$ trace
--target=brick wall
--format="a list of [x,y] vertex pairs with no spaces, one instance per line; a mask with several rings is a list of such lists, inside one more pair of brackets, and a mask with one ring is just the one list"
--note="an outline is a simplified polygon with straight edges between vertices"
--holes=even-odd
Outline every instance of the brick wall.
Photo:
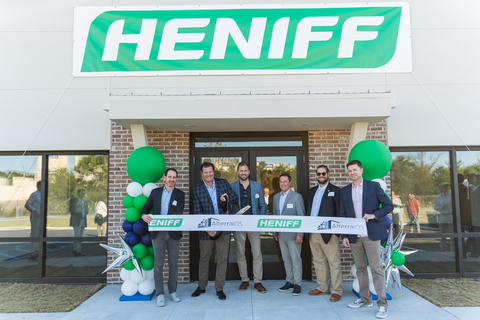
[[[124,217],[125,209],[122,204],[122,200],[126,195],[126,189],[131,180],[128,176],[126,170],[126,161],[134,149],[131,131],[115,123],[112,123],[110,160],[109,198],[108,205],[109,212],[108,227],[108,244],[117,247],[121,246],[117,234],[118,233],[123,237],[125,233],[122,228]],[[185,192],[186,197],[185,200],[186,204],[184,214],[188,214],[189,206],[189,133],[185,131],[147,131],[148,145],[157,149],[163,154],[166,160],[166,166],[176,168],[179,174],[176,187]],[[188,283],[190,280],[189,265],[190,254],[189,245],[189,232],[183,232],[184,236],[181,242],[178,269],[178,279],[179,283]],[[119,276],[119,272],[122,268],[115,268],[107,274],[107,283],[121,283],[122,281]],[[107,260],[108,265],[115,259],[114,254],[108,253]],[[168,262],[166,262],[164,269],[164,276],[168,277]],[[157,185],[161,186],[163,182],[159,181]]]
[[[323,164],[329,166],[331,183],[336,185],[341,188],[351,182],[345,167],[348,159],[348,148],[350,137],[350,129],[332,129],[330,130],[323,130],[309,131],[308,135],[309,157],[309,188],[313,187],[317,185],[316,174],[316,169],[318,165]],[[378,140],[386,144],[387,142],[387,134],[386,121],[382,121],[368,128],[366,139],[373,139]],[[341,256],[343,280],[353,280],[350,271],[353,259],[350,249],[345,248],[341,244]],[[315,270],[312,263],[312,279],[316,280]],[[390,179],[388,174],[387,184],[390,185]]]

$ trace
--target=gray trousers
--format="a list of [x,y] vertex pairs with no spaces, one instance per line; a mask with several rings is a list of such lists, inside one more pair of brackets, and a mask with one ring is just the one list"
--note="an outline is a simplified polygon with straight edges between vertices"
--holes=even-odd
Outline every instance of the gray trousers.
[[284,233],[280,232],[279,235],[279,243],[286,273],[286,281],[301,286],[302,280],[302,269],[301,248],[302,244],[297,244],[295,240],[289,240],[285,237]]
[[163,270],[166,252],[168,252],[168,264],[169,268],[168,289],[168,293],[175,293],[177,289],[178,265],[178,261],[180,245],[180,239],[176,240],[171,238],[168,231],[160,231],[152,241],[154,252],[155,261],[154,266],[154,272],[155,288],[157,295],[164,295],[164,281]]
[[368,256],[369,265],[371,269],[374,287],[378,296],[377,307],[388,307],[386,295],[386,287],[384,278],[385,276],[382,263],[380,258],[381,254],[381,247],[380,240],[374,241],[371,240],[367,237],[358,237],[356,243],[351,243],[351,247],[357,270],[357,276],[359,283],[359,293],[363,302],[370,304],[372,301],[372,296],[369,287],[369,280],[367,268],[367,262],[366,257]]
[[[82,218],[80,221],[79,225],[75,226],[73,226],[74,236],[75,237],[82,237],[86,226],[86,219]],[[78,252],[81,252],[82,250],[82,242],[74,242],[73,245],[73,249]]]
[[214,242],[216,246],[217,261],[215,283],[215,291],[222,291],[225,284],[226,277],[227,261],[230,239],[230,234],[224,234],[216,240],[201,240],[199,245],[200,249],[199,274],[199,280],[198,285],[201,289],[205,290],[208,283],[209,264],[211,255],[213,248]]
[[[35,214],[32,213],[33,217],[30,219],[31,227],[30,233],[30,237],[39,237],[39,217],[35,217]],[[34,242],[30,242],[29,249],[30,253],[37,252],[38,252],[38,245],[39,247],[38,241]],[[38,212],[35,213],[38,214]]]

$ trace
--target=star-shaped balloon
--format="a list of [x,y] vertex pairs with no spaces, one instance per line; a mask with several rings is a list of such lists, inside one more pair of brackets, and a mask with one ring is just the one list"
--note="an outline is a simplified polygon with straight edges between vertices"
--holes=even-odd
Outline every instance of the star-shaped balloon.
[[125,262],[131,259],[136,269],[141,276],[142,274],[142,270],[137,260],[135,259],[134,254],[130,247],[126,243],[122,237],[118,234],[117,234],[123,247],[118,248],[103,244],[99,245],[111,252],[116,253],[117,257],[102,273],[102,274],[106,272],[115,267],[120,266]]
[[382,247],[381,258],[383,264],[385,268],[385,280],[387,287],[390,282],[394,290],[397,285],[400,289],[401,293],[403,293],[402,284],[401,286],[400,270],[407,273],[413,277],[414,275],[408,268],[404,266],[405,257],[414,253],[418,252],[418,250],[406,251],[402,251],[401,249],[406,236],[403,231],[403,227],[400,232],[394,240],[393,235],[393,228],[390,228],[389,234],[386,243],[385,248]]

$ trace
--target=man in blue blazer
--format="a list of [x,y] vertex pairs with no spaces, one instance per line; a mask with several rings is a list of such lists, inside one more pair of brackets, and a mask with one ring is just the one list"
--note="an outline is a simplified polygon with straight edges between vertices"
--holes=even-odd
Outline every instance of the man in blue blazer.
[[[150,231],[154,252],[155,262],[154,273],[155,287],[157,295],[157,306],[161,307],[165,306],[165,297],[163,277],[163,268],[165,260],[165,255],[168,250],[169,279],[168,280],[168,292],[171,299],[175,302],[180,302],[181,300],[177,293],[178,261],[180,245],[180,240],[183,236],[181,231]],[[173,168],[167,168],[164,174],[164,187],[153,189],[141,212],[143,220],[148,223],[153,221],[149,214],[153,206],[153,215],[174,215],[183,214],[185,202],[185,193],[175,187],[178,175],[177,170]]]
[[[266,293],[266,290],[261,283],[263,275],[263,262],[261,250],[261,241],[260,232],[235,232],[234,236],[235,238],[237,253],[237,262],[242,283],[239,288],[240,291],[245,291],[249,285],[249,279],[245,254],[245,243],[247,236],[250,242],[253,261],[254,289],[261,293]],[[240,162],[237,169],[238,180],[231,184],[232,189],[237,195],[239,199],[238,203],[233,211],[234,213],[250,204],[251,208],[242,215],[265,215],[267,208],[261,184],[255,181],[249,179],[250,174],[249,165],[245,162]]]
[[347,165],[347,169],[352,182],[341,190],[341,199],[340,214],[342,217],[355,218],[362,218],[366,221],[368,236],[346,235],[342,235],[343,243],[344,247],[351,247],[356,266],[361,298],[347,305],[352,308],[369,307],[373,306],[371,293],[369,289],[369,281],[368,277],[366,256],[367,256],[371,270],[374,285],[378,298],[377,305],[379,309],[376,315],[378,319],[388,317],[388,305],[386,297],[386,290],[383,267],[380,259],[381,251],[381,239],[387,238],[387,230],[383,217],[393,210],[393,204],[377,182],[373,182],[362,178],[363,171],[361,162],[357,160],[351,160]]
[[[207,162],[201,164],[200,169],[203,180],[192,189],[192,194],[193,214],[228,214],[227,197],[230,204],[236,204],[238,201],[238,197],[232,189],[227,180],[214,178],[214,164]],[[199,232],[200,243],[199,280],[197,289],[192,293],[192,297],[196,297],[205,292],[208,281],[208,274],[210,257],[213,249],[214,241],[216,246],[217,260],[215,286],[216,294],[220,300],[225,300],[226,296],[223,290],[226,278],[227,260],[231,232],[225,232],[213,241],[211,237],[217,236],[215,231],[209,231],[207,232]]]
[[[342,275],[340,253],[340,243],[339,238],[336,234],[318,233],[313,233],[308,236],[317,278],[317,288],[309,292],[309,295],[325,295],[331,293],[330,302],[339,302],[343,291]],[[307,216],[318,217],[338,217],[340,212],[340,188],[330,183],[329,178],[329,171],[328,167],[324,165],[317,166],[316,177],[319,185],[310,189],[308,193],[307,202]],[[330,281],[333,285],[330,291]]]

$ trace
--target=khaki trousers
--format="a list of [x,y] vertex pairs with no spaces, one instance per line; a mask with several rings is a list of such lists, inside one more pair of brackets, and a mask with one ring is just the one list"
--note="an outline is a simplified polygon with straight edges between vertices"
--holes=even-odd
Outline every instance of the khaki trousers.
[[357,276],[359,283],[359,293],[363,302],[368,304],[372,302],[372,296],[369,287],[369,282],[366,257],[367,255],[373,279],[373,283],[378,296],[377,306],[379,307],[383,306],[388,307],[386,296],[386,286],[385,284],[383,266],[380,258],[381,252],[381,247],[380,240],[374,241],[371,240],[367,237],[358,237],[356,243],[351,243],[351,247],[357,270]]
[[209,264],[211,255],[213,248],[214,242],[216,246],[217,261],[215,283],[215,291],[222,291],[225,284],[226,276],[227,262],[228,252],[230,240],[230,234],[224,234],[216,240],[200,240],[199,249],[200,247],[199,275],[199,280],[198,285],[201,289],[205,290],[208,283]]
[[[234,236],[236,244],[237,262],[239,269],[239,271],[242,282],[247,282],[250,280],[248,276],[246,259],[245,252],[245,243],[247,236],[250,243],[252,256],[253,256],[253,269],[254,283],[261,283],[263,275],[263,262],[261,250],[261,239],[260,232],[235,232]],[[240,234],[239,233],[243,234],[243,238]]]
[[[313,261],[317,277],[318,290],[326,293],[330,292],[334,294],[342,295],[343,291],[342,275],[340,255],[340,244],[339,239],[336,235],[332,235],[327,245],[324,241],[320,233],[314,233],[309,235],[309,243],[313,257]],[[330,281],[332,284],[332,290],[330,290]]]

